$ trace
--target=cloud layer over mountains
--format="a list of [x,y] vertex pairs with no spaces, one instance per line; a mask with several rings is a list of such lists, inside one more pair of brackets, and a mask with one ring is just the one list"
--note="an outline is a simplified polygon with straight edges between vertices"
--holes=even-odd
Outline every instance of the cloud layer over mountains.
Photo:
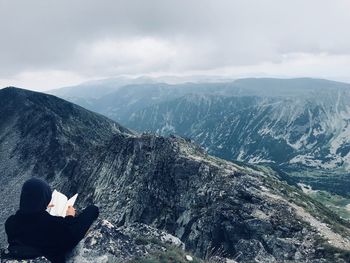
[[204,0],[180,1],[161,0],[139,1],[134,0],[122,1],[103,0],[99,1],[49,1],[37,0],[33,1],[1,0],[0,5],[0,85],[24,85],[29,88],[46,89],[71,84],[89,79],[102,78],[125,74],[129,75],[200,74],[222,75],[234,77],[253,76],[308,76],[329,78],[348,81],[350,61],[350,35],[346,26],[350,23],[348,12],[350,5],[349,1],[343,0],[306,1],[246,0],[231,1],[227,0],[214,1]]

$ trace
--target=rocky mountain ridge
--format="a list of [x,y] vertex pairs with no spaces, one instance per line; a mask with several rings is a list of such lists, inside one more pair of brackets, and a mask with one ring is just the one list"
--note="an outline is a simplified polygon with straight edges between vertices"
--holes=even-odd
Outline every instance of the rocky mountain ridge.
[[[2,198],[0,219],[3,225],[5,218],[16,210],[21,184],[32,175],[46,179],[54,188],[60,189],[68,195],[79,192],[78,209],[92,202],[100,206],[102,219],[107,219],[117,228],[139,223],[161,230],[176,237],[183,242],[187,250],[204,259],[209,251],[222,251],[225,258],[234,259],[238,262],[251,262],[255,260],[262,262],[326,262],[330,260],[344,263],[348,258],[350,226],[319,203],[309,198],[301,191],[279,180],[279,175],[271,170],[240,165],[211,156],[201,147],[177,136],[163,137],[150,134],[136,134],[112,121],[52,96],[13,88],[0,90],[0,123],[1,183],[3,187],[0,193]],[[98,252],[104,253],[103,247],[97,247]],[[2,231],[2,243],[5,237]]]
[[127,122],[128,126],[135,129],[155,132],[164,135],[175,133],[190,138],[207,148],[210,153],[225,159],[242,161],[252,163],[270,163],[285,166],[299,165],[317,169],[336,169],[345,172],[350,171],[350,143],[349,139],[350,129],[349,123],[350,119],[350,88],[348,92],[331,93],[314,100],[307,99],[244,97],[229,97],[213,95],[188,95],[175,100],[152,106],[133,114]]
[[[107,95],[89,103],[84,106],[120,122],[129,127],[141,132],[146,131],[155,132],[162,135],[175,134],[190,138],[204,147],[212,154],[228,160],[235,160],[253,163],[267,163],[290,167],[297,166],[302,166],[315,169],[338,170],[338,174],[350,172],[350,143],[349,139],[350,131],[350,88],[349,84],[317,79],[306,79],[243,79],[226,83],[190,83],[177,85],[159,84],[130,85],[119,88],[116,92]],[[101,91],[105,87],[100,86]]]
[[[202,146],[211,154],[221,158],[255,164],[267,165],[285,174],[284,178],[290,183],[296,184],[300,183],[307,184],[315,190],[327,191],[348,199],[350,193],[347,186],[350,182],[349,172],[350,154],[349,128],[350,112],[350,84],[318,79],[299,78],[301,79],[242,79],[231,82],[211,83],[190,83],[174,85],[158,83],[131,85],[122,87],[107,96],[89,101],[77,101],[91,110],[104,114],[128,127],[141,132],[150,132],[165,136],[176,134],[191,139]],[[350,201],[344,201],[340,208],[336,203],[335,210],[346,210],[346,206]],[[66,99],[75,101],[78,97]],[[100,89],[105,89],[101,84]]]

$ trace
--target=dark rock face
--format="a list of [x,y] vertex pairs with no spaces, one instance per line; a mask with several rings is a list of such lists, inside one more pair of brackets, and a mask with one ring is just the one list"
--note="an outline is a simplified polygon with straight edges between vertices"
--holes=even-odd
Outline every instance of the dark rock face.
[[[187,249],[204,258],[214,255],[235,259],[239,262],[251,262],[255,260],[262,262],[328,262],[322,259],[340,262],[346,258],[346,253],[341,251],[350,249],[349,232],[349,226],[318,203],[305,196],[302,192],[279,181],[278,175],[269,170],[261,170],[231,163],[208,155],[202,148],[184,139],[172,136],[167,138],[147,134],[137,135],[102,117],[91,113],[54,97],[15,89],[0,90],[0,102],[7,92],[25,94],[22,104],[30,106],[24,111],[37,110],[23,120],[16,107],[9,110],[7,115],[15,116],[1,123],[1,162],[1,182],[6,187],[2,190],[1,217],[2,222],[16,208],[14,202],[19,194],[21,183],[30,176],[34,175],[44,178],[68,195],[79,192],[78,209],[91,202],[97,203],[101,210],[101,218],[105,218],[118,228],[127,231],[129,236],[142,234],[143,229],[139,227],[129,230],[136,223],[160,229],[180,239]],[[117,231],[109,251],[105,250],[109,241],[103,242],[104,233],[109,235],[112,230],[104,231],[102,225],[97,225],[97,230],[101,229],[102,239],[96,243],[99,247],[93,255],[97,258],[113,250],[122,253],[118,247],[124,240]],[[38,121],[33,129],[25,128],[26,136],[22,135],[20,127],[27,127],[48,113],[52,122]],[[327,240],[338,251],[336,255],[331,256]],[[91,130],[86,139],[79,138]],[[131,254],[136,253],[132,248],[134,243],[130,243]],[[49,146],[52,140],[57,141],[53,146]],[[86,238],[84,247],[91,242]],[[43,104],[34,103],[32,97]],[[56,106],[60,108],[59,112],[55,111]],[[26,155],[27,147],[31,152]]]

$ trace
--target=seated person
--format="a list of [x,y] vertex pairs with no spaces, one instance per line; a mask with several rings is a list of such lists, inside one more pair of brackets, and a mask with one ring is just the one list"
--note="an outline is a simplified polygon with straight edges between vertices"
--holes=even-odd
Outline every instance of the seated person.
[[65,262],[65,255],[74,248],[85,235],[92,224],[98,217],[99,211],[97,207],[93,205],[86,207],[77,217],[75,210],[72,206],[67,208],[66,217],[51,216],[46,210],[51,199],[52,193],[50,186],[45,181],[35,178],[31,178],[24,183],[20,198],[20,206],[16,214],[9,217],[5,224],[5,228],[8,239],[9,246],[8,250],[19,251],[15,254],[19,254],[21,249],[15,249],[24,247],[23,251],[36,251],[38,256],[43,255],[52,262],[57,263]]

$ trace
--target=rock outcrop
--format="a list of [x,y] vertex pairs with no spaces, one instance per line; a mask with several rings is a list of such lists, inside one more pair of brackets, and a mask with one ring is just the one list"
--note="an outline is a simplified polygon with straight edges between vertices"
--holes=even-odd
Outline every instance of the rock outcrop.
[[[105,220],[101,220],[91,228],[86,236],[78,245],[67,257],[67,263],[81,262],[88,263],[93,263],[97,262],[101,263],[114,262],[128,262],[140,258],[145,258],[152,254],[157,253],[160,251],[166,252],[169,248],[176,248],[180,250],[184,250],[184,244],[177,238],[167,233],[143,224],[137,223],[117,228],[109,222]],[[35,263],[44,263],[49,261],[43,257],[29,261]],[[16,260],[5,260],[5,262],[9,263],[22,262]]]

